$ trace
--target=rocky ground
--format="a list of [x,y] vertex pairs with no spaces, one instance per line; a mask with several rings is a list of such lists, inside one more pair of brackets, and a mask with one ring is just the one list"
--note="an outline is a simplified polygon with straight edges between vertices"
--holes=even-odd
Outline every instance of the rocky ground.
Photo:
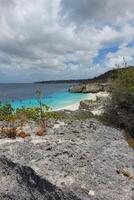
[[[38,174],[41,179],[47,180],[57,187],[61,189],[60,191],[64,196],[70,191],[72,191],[74,195],[83,200],[134,200],[134,153],[133,149],[129,147],[128,143],[124,139],[124,137],[121,131],[103,125],[96,120],[87,120],[83,121],[75,120],[67,120],[64,122],[58,122],[54,124],[53,128],[49,128],[47,135],[40,137],[33,135],[24,139],[18,138],[14,140],[4,138],[0,140],[0,156],[5,155],[6,157],[14,162],[24,166],[29,166]],[[0,193],[7,194],[9,191],[14,192],[13,184],[19,184],[10,179],[9,178],[8,185],[6,185],[8,179],[4,179],[1,174],[2,178],[2,183],[0,186]],[[38,193],[39,198],[32,193],[33,197],[28,198],[35,199],[42,199]],[[60,199],[70,199],[69,195]],[[3,170],[3,164],[1,159],[0,166]],[[39,188],[35,187],[34,190],[38,192]],[[17,177],[21,175],[12,175]],[[26,189],[23,187],[22,192]],[[71,197],[73,200],[76,197]],[[16,199],[15,197],[10,199]],[[53,199],[52,197],[47,199]]]
[[18,164],[12,162],[5,157],[3,156],[1,157],[0,158],[0,178],[1,182],[0,193],[0,199],[9,200],[27,200],[32,199],[41,200],[39,199],[46,200],[50,199],[57,200],[63,200],[61,199],[68,200],[72,200],[70,199],[78,200],[78,198],[71,193],[64,193],[59,189],[55,186],[50,183],[46,180],[41,178],[35,174],[35,173],[30,167],[22,166]]

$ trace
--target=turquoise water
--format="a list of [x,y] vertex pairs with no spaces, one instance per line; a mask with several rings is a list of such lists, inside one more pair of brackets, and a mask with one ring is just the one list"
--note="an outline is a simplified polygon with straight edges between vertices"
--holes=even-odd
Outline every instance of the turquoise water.
[[[0,84],[0,95],[3,94],[4,94],[4,98],[0,99],[1,102],[4,103],[11,103],[14,108],[15,109],[23,107],[34,107],[38,106],[38,104],[36,94],[36,90],[39,89],[41,90],[43,98],[42,97],[42,102],[47,104],[47,105],[54,110],[60,109],[80,102],[81,100],[89,98],[89,94],[73,93],[69,93],[68,90],[72,85],[72,83],[60,83],[46,84],[48,83],[43,84],[23,83],[17,83],[15,84]],[[74,82],[73,85],[75,84]]]
[[[42,98],[42,102],[47,104],[52,110],[55,110],[63,108],[67,106],[72,105],[76,103],[79,103],[81,100],[89,98],[89,94],[74,93],[70,93],[65,91],[66,92],[61,92],[55,93],[51,96],[50,97],[46,97]],[[38,106],[38,104],[37,99],[25,99],[27,100],[17,101],[12,102],[12,105],[14,109],[20,108],[23,107],[34,107]]]

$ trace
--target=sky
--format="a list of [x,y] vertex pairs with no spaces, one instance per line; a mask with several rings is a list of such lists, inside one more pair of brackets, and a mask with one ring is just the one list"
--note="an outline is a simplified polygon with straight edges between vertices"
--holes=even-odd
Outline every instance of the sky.
[[130,0],[0,0],[0,83],[11,82],[30,82],[46,80],[68,79],[91,78],[111,69],[117,64],[122,65],[124,56],[129,65],[134,65],[134,1]]

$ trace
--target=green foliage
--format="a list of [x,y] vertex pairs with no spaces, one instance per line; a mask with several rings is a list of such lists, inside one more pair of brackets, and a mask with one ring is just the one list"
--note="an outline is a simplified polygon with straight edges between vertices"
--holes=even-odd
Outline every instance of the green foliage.
[[[40,113],[40,109],[39,107],[29,108],[24,108],[26,107],[19,108],[15,110],[14,110],[10,104],[6,104],[2,106],[1,104],[0,109],[0,121],[7,120],[5,121],[10,120],[12,120],[10,121],[18,119],[19,121],[23,116],[23,120],[25,116],[26,119],[38,120],[41,119]],[[49,107],[45,105],[42,106],[46,108],[43,111],[42,115],[42,119],[46,119],[50,118],[57,119],[62,119],[63,117],[60,113],[56,112],[50,112],[46,112],[46,110],[48,111],[48,109]]]
[[37,98],[38,104],[39,102],[39,107],[38,112],[40,116],[41,120],[44,116],[44,112],[50,111],[48,110],[50,109],[49,106],[44,103],[42,103],[42,95],[43,97],[41,89],[37,89],[35,93]]
[[127,94],[134,94],[134,68],[129,68],[125,70],[121,70],[117,73],[116,77],[117,75],[117,77],[114,83],[113,82],[112,90],[113,96],[116,95],[114,96],[118,96],[115,94],[119,92],[119,89],[122,94],[124,93]]
[[0,104],[0,120],[8,120],[12,119],[12,118],[14,114],[14,110],[11,105],[12,104],[6,104],[4,105]]
[[23,114],[24,117],[25,115],[27,119],[29,119],[36,120],[40,118],[40,109],[38,107],[32,108],[28,108],[22,107],[24,108],[16,109],[16,115],[19,120]]
[[62,113],[54,111],[52,112],[48,112],[44,115],[46,115],[46,118],[50,119],[61,120],[66,118],[66,116]]
[[117,76],[116,80],[113,81],[111,87],[111,94],[112,98],[111,102],[106,111],[108,120],[122,129],[123,128],[127,130],[133,135],[134,135],[134,68],[128,68],[125,70],[119,70]]

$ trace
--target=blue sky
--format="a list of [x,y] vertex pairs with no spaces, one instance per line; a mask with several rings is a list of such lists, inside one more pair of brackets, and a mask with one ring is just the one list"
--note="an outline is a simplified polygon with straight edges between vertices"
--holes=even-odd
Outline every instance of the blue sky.
[[126,46],[129,48],[134,48],[134,40],[133,40],[129,42]]
[[64,79],[90,78],[113,68],[117,64],[122,65],[124,57],[128,64],[133,65],[134,61],[134,2],[131,0],[79,0],[27,0],[0,0],[0,82],[31,82],[43,80]]
[[93,63],[94,65],[98,64],[102,64],[104,61],[108,53],[114,53],[118,51],[119,49],[119,47],[117,46],[112,46],[114,47],[110,46],[112,47],[103,48],[98,51],[98,55],[93,59]]

